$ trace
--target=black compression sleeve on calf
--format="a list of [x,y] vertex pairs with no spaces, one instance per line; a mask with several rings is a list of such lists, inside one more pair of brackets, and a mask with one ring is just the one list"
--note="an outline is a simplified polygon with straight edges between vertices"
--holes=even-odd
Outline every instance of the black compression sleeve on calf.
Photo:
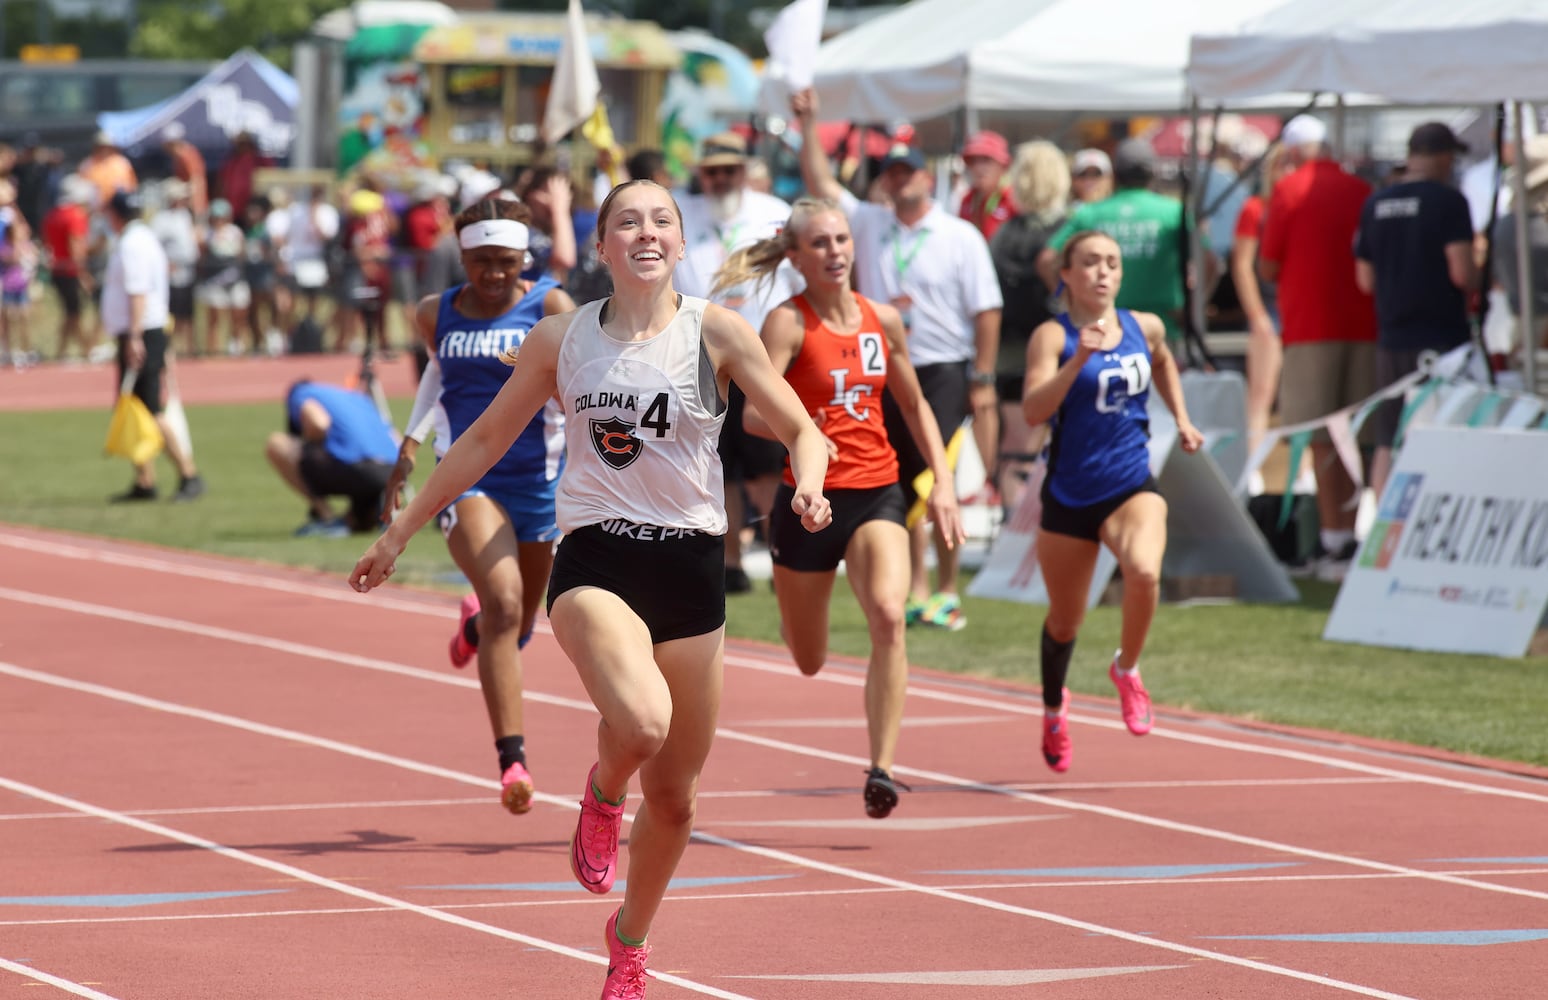
[[1045,624],[1041,634],[1041,645],[1040,666],[1044,706],[1051,709],[1057,709],[1063,705],[1063,692],[1067,679],[1075,641],[1059,642],[1050,637]]
[[480,640],[479,633],[479,621],[482,614],[474,614],[468,618],[463,627],[463,639],[474,649],[478,649]]
[[502,776],[512,763],[520,762],[525,766],[524,743],[524,735],[513,735],[495,739],[495,746],[499,755],[499,766]]

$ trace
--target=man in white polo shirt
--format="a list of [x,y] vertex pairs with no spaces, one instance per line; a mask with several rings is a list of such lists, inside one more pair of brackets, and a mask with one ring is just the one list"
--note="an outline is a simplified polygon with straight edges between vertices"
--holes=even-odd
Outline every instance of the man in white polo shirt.
[[[705,298],[738,312],[758,332],[770,311],[805,287],[798,274],[788,265],[780,267],[772,281],[761,283],[748,282],[710,295],[718,271],[733,252],[778,233],[789,219],[790,205],[781,199],[750,189],[747,184],[747,144],[739,134],[728,132],[709,137],[702,146],[697,169],[700,193],[679,195],[687,255],[674,274],[674,285],[680,293]],[[719,445],[724,472],[725,499],[729,526],[726,537],[726,585],[728,593],[747,592],[752,586],[742,566],[741,528],[747,523],[746,505],[750,503],[760,519],[767,517],[783,470],[784,450],[779,443],[748,434],[742,426],[746,399],[733,382]]]
[[[1002,297],[987,243],[974,225],[945,211],[932,199],[933,180],[919,151],[902,144],[894,146],[882,162],[881,185],[892,206],[861,202],[835,179],[817,134],[817,102],[812,90],[795,93],[790,106],[802,130],[801,168],[805,185],[814,194],[839,201],[849,215],[855,246],[859,293],[899,308],[908,331],[908,350],[923,391],[948,442],[970,413],[987,465],[992,465],[998,429],[995,371]],[[958,593],[958,555],[936,532],[937,586],[932,594],[924,557],[929,528],[921,524],[913,530],[911,593],[908,606],[909,621],[956,630],[965,624]],[[928,467],[889,398],[887,409],[889,436],[900,460],[900,480],[912,504],[913,479]]]
[[[166,328],[169,317],[169,262],[158,238],[141,219],[141,203],[137,194],[120,189],[105,205],[106,220],[117,237],[110,252],[104,279],[100,308],[102,325],[117,340],[120,385],[131,371],[135,373],[132,391],[156,418],[165,439],[165,449],[183,477],[173,500],[194,500],[204,492],[204,486],[190,455],[185,453],[163,414],[162,391],[168,346]],[[112,498],[116,502],[149,500],[156,498],[154,460],[135,467],[135,480],[129,490]]]

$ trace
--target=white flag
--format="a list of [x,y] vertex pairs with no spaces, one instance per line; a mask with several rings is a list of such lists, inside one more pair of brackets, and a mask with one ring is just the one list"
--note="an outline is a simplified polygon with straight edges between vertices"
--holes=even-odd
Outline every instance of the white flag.
[[569,0],[566,28],[560,52],[555,66],[542,127],[543,139],[550,144],[556,143],[589,118],[595,110],[601,90],[600,82],[591,53],[589,37],[580,0]]
[[817,59],[828,0],[795,0],[779,13],[763,35],[769,54],[764,80],[763,94],[764,110],[774,114],[784,114],[790,94],[811,86],[814,80]]

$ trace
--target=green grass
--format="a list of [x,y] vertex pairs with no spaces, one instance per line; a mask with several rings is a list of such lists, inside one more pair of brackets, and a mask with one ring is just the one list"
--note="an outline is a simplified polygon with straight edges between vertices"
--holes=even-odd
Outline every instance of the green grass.
[[[1545,665],[1540,657],[1520,660],[1404,651],[1324,642],[1320,637],[1336,588],[1303,583],[1304,600],[1294,605],[1162,606],[1143,660],[1148,684],[1159,704],[1391,740],[1548,766],[1548,741],[1542,738]],[[368,539],[296,539],[290,533],[305,518],[304,506],[269,468],[261,453],[266,436],[281,426],[280,402],[271,404],[188,408],[198,460],[211,490],[198,504],[110,505],[104,501],[130,481],[126,463],[101,457],[107,410],[0,415],[0,520],[193,549],[268,562],[315,567],[337,576],[340,586]],[[910,660],[923,667],[1037,684],[1037,646],[1043,608],[968,597],[964,603],[970,626],[960,633],[910,631]],[[1111,695],[1105,661],[1118,644],[1118,609],[1101,606],[1090,614],[1077,648],[1070,686],[1077,692]],[[446,548],[432,526],[418,536],[399,562],[398,582],[459,590]],[[778,643],[778,610],[766,583],[730,599],[729,628],[732,635]],[[842,580],[835,591],[830,642],[835,652],[863,658],[869,650],[863,618]],[[175,478],[164,460],[158,470],[165,485]],[[1022,756],[1037,756],[1030,729]],[[404,418],[408,401],[393,402]]]

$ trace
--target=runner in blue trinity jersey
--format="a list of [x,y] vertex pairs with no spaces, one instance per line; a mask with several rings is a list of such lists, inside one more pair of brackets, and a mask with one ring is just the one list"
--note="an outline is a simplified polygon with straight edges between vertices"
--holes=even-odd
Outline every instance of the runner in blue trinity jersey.
[[1166,541],[1167,508],[1149,468],[1147,403],[1152,384],[1177,421],[1181,447],[1190,454],[1201,446],[1203,437],[1188,419],[1176,362],[1166,344],[1165,325],[1157,315],[1114,308],[1122,277],[1121,253],[1113,238],[1090,229],[1070,236],[1063,249],[1060,276],[1067,293],[1067,311],[1037,327],[1029,344],[1022,408],[1029,424],[1050,423],[1051,432],[1036,551],[1049,602],[1041,639],[1041,677],[1045,713],[1042,748],[1046,763],[1057,772],[1068,770],[1072,757],[1065,683],[1101,543],[1115,553],[1123,576],[1122,642],[1109,667],[1127,727],[1137,736],[1149,732],[1152,724],[1150,698],[1139,676],[1138,661],[1159,601],[1159,578]]
[[[553,546],[559,534],[555,516],[555,490],[564,462],[564,419],[558,405],[551,401],[528,422],[509,449],[485,475],[439,512],[439,522],[452,557],[475,591],[463,599],[458,628],[449,645],[453,666],[462,667],[475,655],[498,754],[504,807],[515,814],[529,811],[534,787],[525,759],[520,650],[530,637],[553,561]],[[440,379],[439,397],[453,441],[462,436],[484,412],[510,376],[509,358],[517,354],[529,330],[545,317],[575,309],[572,299],[551,278],[521,279],[527,257],[529,210],[519,203],[486,198],[464,210],[455,220],[468,282],[420,300],[416,313],[417,330],[438,363],[428,366],[425,377]],[[418,402],[387,492],[394,508],[403,482],[414,467]],[[418,396],[434,404],[433,385]]]

